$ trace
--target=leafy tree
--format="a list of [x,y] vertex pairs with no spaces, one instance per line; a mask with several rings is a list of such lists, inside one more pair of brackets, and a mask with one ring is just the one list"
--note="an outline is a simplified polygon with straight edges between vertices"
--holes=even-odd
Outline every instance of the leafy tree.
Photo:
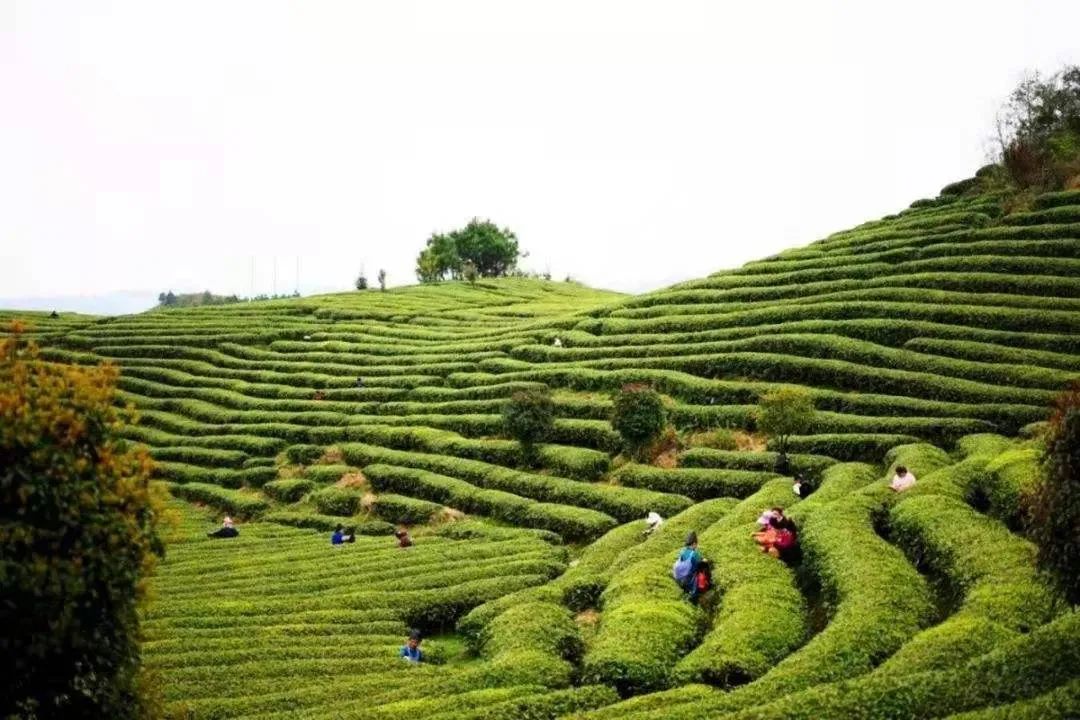
[[440,259],[436,255],[429,247],[421,252],[417,259],[416,275],[421,283],[433,283],[444,279],[444,273],[441,269]]
[[503,409],[503,424],[505,433],[517,440],[521,444],[523,456],[528,464],[536,464],[536,444],[543,441],[549,436],[554,424],[555,408],[550,389],[545,388],[542,390],[526,390],[513,393]]
[[178,301],[176,296],[171,290],[166,293],[159,293],[158,299],[159,305],[167,307],[175,306]]
[[1021,188],[1033,187],[1058,188],[1080,174],[1080,66],[1067,66],[1045,80],[1038,72],[1030,73],[1015,89],[997,116],[997,130],[1001,160],[1013,181]]
[[475,283],[479,276],[479,272],[473,262],[470,260],[463,263],[462,272],[462,277],[471,284],[475,284]]
[[614,428],[622,437],[625,447],[638,457],[645,447],[661,434],[667,425],[666,413],[661,396],[649,386],[638,384],[630,384],[622,387],[615,397],[611,421]]
[[21,341],[20,328],[12,327],[13,334],[0,342],[0,519],[0,673],[5,690],[0,696],[0,716],[33,718],[132,718],[140,716],[137,602],[144,590],[144,582],[162,548],[157,529],[163,504],[148,482],[152,465],[145,451],[128,448],[115,434],[126,413],[114,407],[114,389],[118,374],[114,366],[82,367],[40,361],[35,345]]
[[380,269],[377,274],[377,278],[381,291],[386,291],[386,284],[387,274],[385,269]]
[[368,282],[365,274],[361,272],[356,279],[355,286],[357,290],[366,290],[368,287]]
[[426,246],[417,259],[417,275],[421,282],[435,282],[446,278],[463,279],[467,262],[471,262],[479,277],[501,277],[513,270],[521,254],[515,233],[506,228],[499,229],[492,221],[473,218],[465,227],[448,233],[434,233],[428,240]]
[[1029,534],[1038,547],[1038,563],[1053,579],[1072,605],[1080,604],[1080,383],[1058,398],[1055,411],[1050,422],[1042,475],[1027,501],[1029,519]]
[[813,400],[806,390],[799,388],[784,388],[761,396],[755,415],[757,428],[768,436],[777,440],[779,452],[786,453],[790,435],[805,433],[812,425],[815,415]]

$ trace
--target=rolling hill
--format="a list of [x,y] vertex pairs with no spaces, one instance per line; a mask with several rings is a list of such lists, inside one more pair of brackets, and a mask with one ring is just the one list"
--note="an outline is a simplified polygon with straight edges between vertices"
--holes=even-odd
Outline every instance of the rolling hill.
[[[162,676],[170,706],[195,718],[618,718],[1043,718],[1080,716],[1080,618],[1037,575],[1020,499],[1039,468],[1038,428],[1053,397],[1080,374],[1080,190],[1043,195],[1009,213],[998,196],[946,194],[798,249],[646,295],[630,297],[560,282],[500,279],[107,317],[30,315],[34,335],[49,360],[120,365],[119,400],[137,406],[142,420],[123,432],[150,449],[179,517],[145,622],[144,660]],[[682,443],[666,463],[624,463],[610,417],[612,392],[629,383],[649,384],[662,393]],[[820,490],[800,501],[755,432],[754,409],[762,393],[788,384],[807,388],[817,408],[814,432],[793,438],[792,465],[819,478]],[[501,409],[513,391],[544,385],[555,390],[557,421],[536,468],[524,468],[520,446],[502,436]],[[687,531],[697,530],[719,590],[715,604],[689,605],[668,576],[672,558]],[[783,504],[801,527],[802,560],[788,565],[761,554],[749,538],[759,512]],[[424,628],[431,662],[408,668],[395,655],[409,627]],[[235,542],[205,538],[223,510],[243,519]],[[897,496],[884,486],[898,463],[915,471],[917,487]],[[356,544],[332,550],[326,532],[340,521],[359,526]],[[416,545],[399,551],[390,535],[396,523],[412,524]],[[649,510],[668,519],[657,533],[642,535]]]

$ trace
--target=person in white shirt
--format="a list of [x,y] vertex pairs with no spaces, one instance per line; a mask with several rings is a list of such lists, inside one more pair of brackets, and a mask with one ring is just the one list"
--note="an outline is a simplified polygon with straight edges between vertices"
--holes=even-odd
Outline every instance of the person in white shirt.
[[894,476],[889,486],[890,489],[896,492],[902,492],[914,486],[916,482],[915,476],[904,466],[897,466]]
[[553,346],[561,348],[562,347],[562,343],[561,338],[557,337],[555,338],[554,339]]
[[646,522],[647,527],[643,534],[644,535],[650,535],[658,529],[663,522],[663,518],[659,514],[654,511],[650,511],[647,515]]

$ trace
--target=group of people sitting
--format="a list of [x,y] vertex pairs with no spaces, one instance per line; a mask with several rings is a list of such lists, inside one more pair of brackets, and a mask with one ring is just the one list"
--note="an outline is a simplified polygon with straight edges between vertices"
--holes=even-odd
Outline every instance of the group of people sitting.
[[751,535],[762,551],[774,558],[786,560],[794,559],[798,546],[797,528],[792,520],[784,515],[783,509],[779,507],[774,507],[763,512],[757,520],[760,530]]

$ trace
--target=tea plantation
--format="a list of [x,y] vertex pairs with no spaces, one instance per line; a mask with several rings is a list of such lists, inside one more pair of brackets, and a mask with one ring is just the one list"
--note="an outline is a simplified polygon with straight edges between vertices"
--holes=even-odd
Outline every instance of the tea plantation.
[[[780,255],[649,294],[629,297],[558,282],[506,278],[108,317],[1,313],[29,319],[48,359],[78,363],[116,362],[122,370],[120,400],[138,407],[140,421],[123,432],[151,450],[178,517],[144,617],[144,661],[160,676],[171,710],[190,718],[573,718],[635,720],[650,718],[1080,718],[1080,617],[1037,574],[1021,499],[1039,470],[1038,428],[1054,395],[1080,375],[1080,190],[1039,196],[1028,209],[1006,213],[999,197],[946,195]],[[660,391],[681,441],[662,463],[626,463],[610,421],[612,392],[634,382]],[[793,467],[816,477],[817,491],[800,501],[756,432],[754,410],[762,393],[792,384],[809,390],[817,411],[812,432],[791,438]],[[557,418],[534,468],[526,466],[518,443],[503,436],[501,412],[512,392],[552,387]],[[691,606],[669,577],[672,559],[690,529],[715,568],[716,601]],[[750,537],[762,508],[783,505],[799,525],[802,559],[786,564],[760,553]],[[427,662],[412,666],[396,657],[410,627],[424,631]],[[886,487],[896,465],[911,468],[919,482],[900,495]],[[356,543],[331,548],[328,535],[337,522],[358,526]],[[239,538],[208,539],[226,511],[238,520]],[[415,545],[400,550],[392,534],[396,524],[410,525]],[[649,510],[666,518],[658,532],[643,535]]]

